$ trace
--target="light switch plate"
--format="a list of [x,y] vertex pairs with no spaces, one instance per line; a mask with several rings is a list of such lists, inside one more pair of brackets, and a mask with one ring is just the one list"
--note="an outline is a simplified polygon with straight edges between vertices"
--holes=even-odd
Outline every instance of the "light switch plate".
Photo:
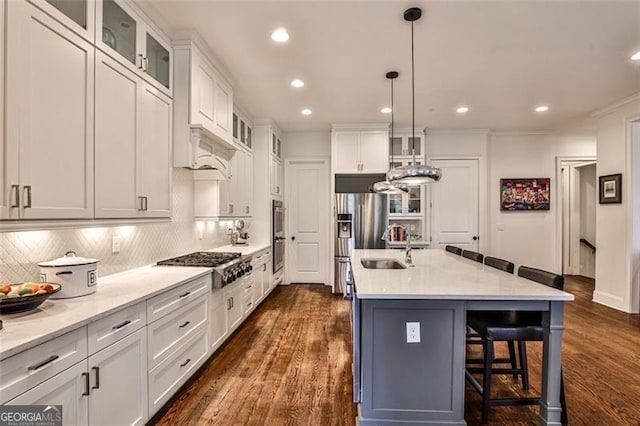
[[406,322],[406,339],[407,343],[420,343],[420,322]]
[[116,236],[118,235],[112,237],[112,254],[116,254],[120,252],[120,236]]

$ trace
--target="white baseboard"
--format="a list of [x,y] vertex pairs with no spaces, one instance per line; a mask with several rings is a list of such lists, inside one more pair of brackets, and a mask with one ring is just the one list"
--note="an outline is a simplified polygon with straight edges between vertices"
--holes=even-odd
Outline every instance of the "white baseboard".
[[601,291],[595,290],[593,294],[593,301],[600,304],[604,305],[623,312],[628,312],[625,306],[624,301],[621,297],[603,292]]

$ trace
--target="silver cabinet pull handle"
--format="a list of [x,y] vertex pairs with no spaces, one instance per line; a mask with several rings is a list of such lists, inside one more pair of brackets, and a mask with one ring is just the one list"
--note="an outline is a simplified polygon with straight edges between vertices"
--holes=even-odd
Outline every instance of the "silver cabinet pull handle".
[[95,386],[92,386],[91,389],[99,389],[99,367],[95,366],[91,368],[93,369],[91,370],[95,371]]
[[138,56],[140,63],[137,67],[139,68],[137,69],[143,70],[143,54],[138,54]]
[[144,197],[142,196],[138,196],[138,203],[139,201],[138,211],[144,211]]
[[148,59],[149,58],[145,57],[143,59],[143,65],[144,63],[143,70],[144,72],[148,72]]
[[20,202],[20,198],[19,185],[11,185],[11,190],[12,194],[11,198],[13,199],[13,203],[11,204],[11,208],[15,208],[19,207]]
[[148,209],[148,197],[146,196],[143,197],[144,203],[144,211],[147,211]]
[[24,186],[23,189],[26,194],[26,202],[24,206],[24,208],[30,208],[32,207],[31,192],[31,186]]
[[28,367],[29,372],[30,371],[34,371],[54,361],[60,357],[57,355],[53,355],[38,363]]

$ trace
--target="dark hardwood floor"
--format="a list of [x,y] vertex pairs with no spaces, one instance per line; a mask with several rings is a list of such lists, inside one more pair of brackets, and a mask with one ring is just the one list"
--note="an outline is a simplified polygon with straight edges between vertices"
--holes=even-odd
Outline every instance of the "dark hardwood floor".
[[[184,387],[150,423],[168,425],[354,425],[356,412],[352,400],[349,303],[331,294],[328,287],[317,285],[294,285],[276,288],[271,295],[202,369],[197,377]],[[592,302],[593,280],[567,276],[565,288],[576,296],[576,301],[566,305],[566,329],[563,337],[563,366],[570,425],[640,425],[640,315],[625,314]],[[537,407],[494,407],[489,425],[530,425],[539,423]],[[540,388],[541,344],[528,343],[532,394],[538,393]],[[467,384],[465,419],[470,426],[480,424],[480,397]],[[519,390],[519,384],[509,377],[494,379],[493,387],[497,395]]]

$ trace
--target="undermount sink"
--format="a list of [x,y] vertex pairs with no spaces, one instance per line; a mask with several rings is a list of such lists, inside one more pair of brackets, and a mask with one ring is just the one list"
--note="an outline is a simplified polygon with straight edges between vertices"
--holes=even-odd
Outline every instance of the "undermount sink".
[[394,259],[384,258],[361,258],[361,263],[364,268],[371,269],[405,269],[408,267],[400,262]]

